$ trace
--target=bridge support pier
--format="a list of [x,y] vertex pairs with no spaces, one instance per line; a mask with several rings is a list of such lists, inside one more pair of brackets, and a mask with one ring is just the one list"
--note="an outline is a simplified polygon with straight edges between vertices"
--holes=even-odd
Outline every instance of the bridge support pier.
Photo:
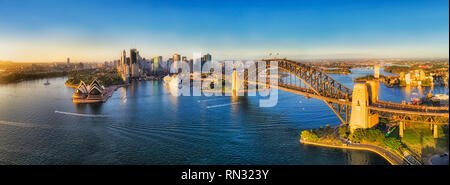
[[435,124],[433,126],[433,136],[434,138],[438,138],[438,126],[439,125]]
[[368,84],[368,85],[370,92],[369,96],[371,101],[371,103],[376,103],[378,100],[379,92],[378,88],[379,90],[379,83],[378,81],[370,80],[372,81],[367,81],[366,84]]
[[403,139],[404,133],[404,123],[403,122],[399,122],[399,133],[400,137],[402,137]]

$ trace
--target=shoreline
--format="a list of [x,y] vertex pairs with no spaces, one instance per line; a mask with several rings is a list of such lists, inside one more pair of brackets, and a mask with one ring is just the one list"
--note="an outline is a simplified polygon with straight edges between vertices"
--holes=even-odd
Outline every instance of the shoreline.
[[433,164],[432,160],[437,158],[440,159],[442,158],[442,156],[438,154],[435,154],[427,157],[422,161],[424,161],[426,165],[448,165],[448,152],[446,153],[443,154],[447,154],[447,162],[443,161],[436,162],[436,160],[434,164]]
[[342,146],[323,143],[314,142],[306,141],[302,139],[300,139],[300,143],[318,146],[334,148],[349,149],[370,151],[376,153],[382,157],[386,160],[392,165],[404,165],[406,164],[401,157],[387,150],[381,148],[377,146],[364,144],[354,145],[356,144],[344,145],[340,145]]
[[324,73],[329,74],[336,74],[345,75],[349,75],[353,73],[349,72],[330,72],[324,71]]
[[65,86],[73,88],[77,88],[79,86],[77,85],[72,85],[65,83],[64,84]]

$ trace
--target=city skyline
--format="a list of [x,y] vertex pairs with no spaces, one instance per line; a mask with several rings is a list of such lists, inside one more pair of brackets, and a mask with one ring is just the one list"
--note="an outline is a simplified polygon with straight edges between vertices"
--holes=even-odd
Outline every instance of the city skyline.
[[194,52],[211,53],[217,60],[246,59],[260,59],[272,53],[279,53],[279,57],[299,59],[379,58],[448,58],[449,48],[448,1],[394,1],[340,1],[339,3],[331,1],[286,1],[280,2],[258,1],[234,1],[230,2],[212,1],[172,1],[166,2],[154,1],[150,2],[138,1],[39,1],[0,1],[0,60],[19,62],[47,62],[64,61],[68,58],[73,62],[96,62],[111,61],[119,58],[123,49],[138,48],[142,57],[150,58],[161,55],[165,60],[176,53],[191,59]]

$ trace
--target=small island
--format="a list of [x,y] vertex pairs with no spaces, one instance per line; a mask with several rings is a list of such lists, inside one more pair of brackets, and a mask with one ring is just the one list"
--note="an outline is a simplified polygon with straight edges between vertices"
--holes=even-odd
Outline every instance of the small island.
[[361,76],[353,79],[353,81],[358,82],[363,82],[377,80],[384,81],[385,77],[384,75],[380,75],[379,78],[375,78],[374,75],[368,75],[364,76]]

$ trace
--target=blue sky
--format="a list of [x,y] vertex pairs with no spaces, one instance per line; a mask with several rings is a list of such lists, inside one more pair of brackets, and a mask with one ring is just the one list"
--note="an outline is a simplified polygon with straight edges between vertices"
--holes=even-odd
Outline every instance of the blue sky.
[[299,1],[265,1],[261,0],[237,1],[196,1],[192,0],[178,1],[131,1],[45,0],[36,1],[10,0],[0,0],[0,60],[53,62],[64,61],[67,56],[73,61],[101,61],[119,58],[121,50],[136,47],[145,58],[160,55],[167,59],[173,52],[192,57],[193,52],[211,53],[214,59],[262,59],[270,53],[280,53],[280,56],[296,59],[323,58],[386,58],[449,57],[449,0],[409,0],[371,1],[343,0],[323,1],[319,0]]

